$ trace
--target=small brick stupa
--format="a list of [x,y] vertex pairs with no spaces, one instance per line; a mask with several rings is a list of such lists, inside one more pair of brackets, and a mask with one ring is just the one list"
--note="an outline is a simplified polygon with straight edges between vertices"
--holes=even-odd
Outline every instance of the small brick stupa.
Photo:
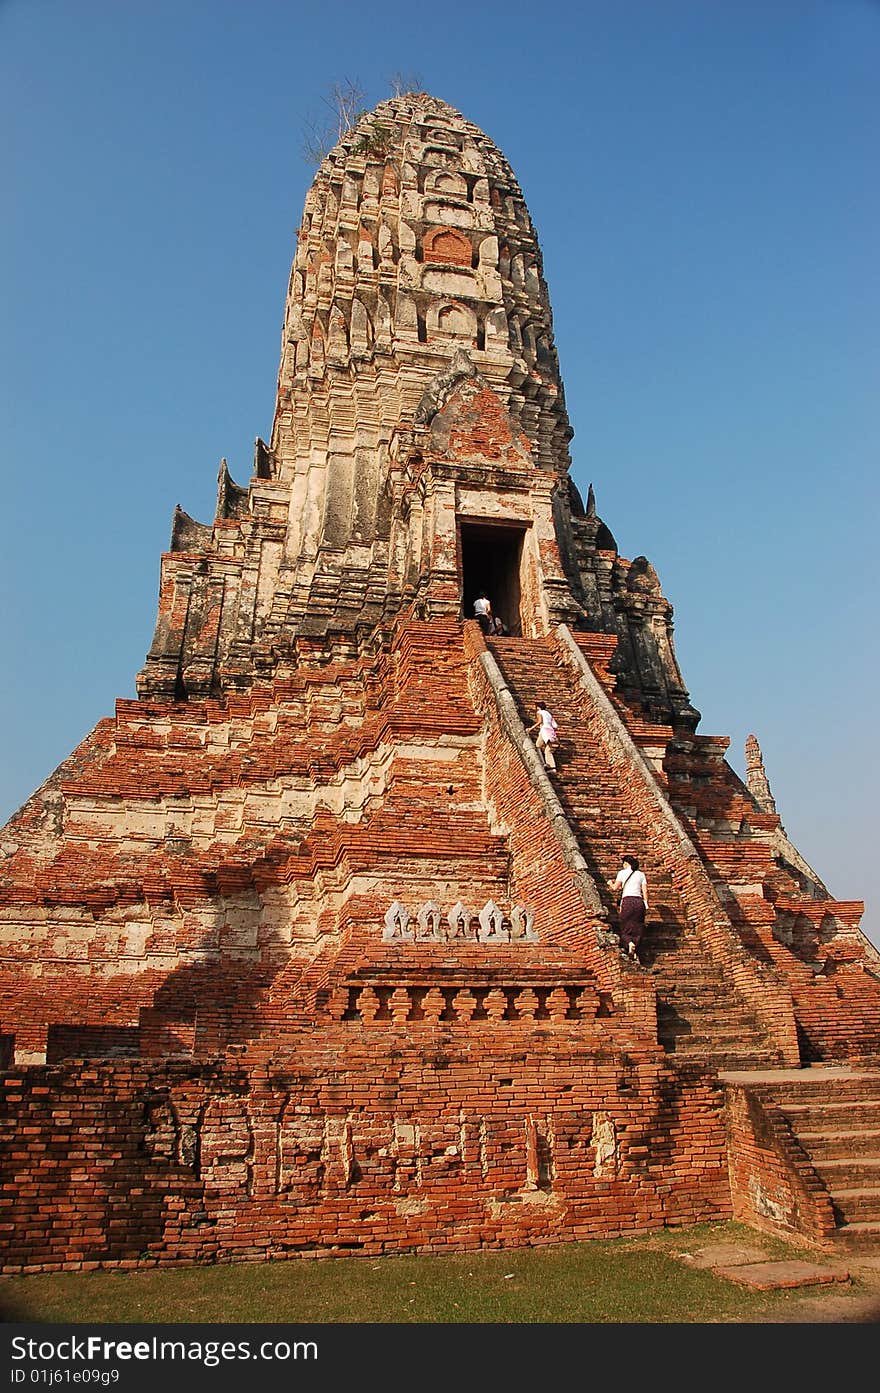
[[[379,105],[323,160],[306,201],[287,294],[275,415],[269,443],[257,440],[252,480],[240,487],[221,464],[215,520],[200,524],[178,509],[162,566],[157,627],[133,700],[122,700],[10,821],[1,834],[3,1181],[0,1199],[5,1271],[549,1244],[734,1217],[819,1246],[880,1236],[880,958],[860,929],[861,903],[836,901],[785,835],[754,740],[745,784],[726,761],[727,738],[702,735],[674,654],[671,608],[646,557],[621,558],[610,529],[570,480],[569,427],[537,237],[514,174],[493,142],[444,102],[413,93]],[[611,879],[628,851],[646,871],[650,904],[641,964],[620,955]],[[541,699],[560,724],[555,771],[547,771],[528,732]],[[505,628],[487,637],[472,616],[483,590]]]

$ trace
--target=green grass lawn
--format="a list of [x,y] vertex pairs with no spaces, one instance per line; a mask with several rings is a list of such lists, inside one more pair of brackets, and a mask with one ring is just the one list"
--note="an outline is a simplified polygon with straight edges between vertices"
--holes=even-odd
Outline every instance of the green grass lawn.
[[429,1256],[307,1259],[118,1273],[109,1271],[0,1277],[0,1301],[5,1322],[106,1323],[499,1323],[673,1323],[760,1322],[769,1314],[774,1318],[801,1295],[798,1291],[756,1292],[686,1264],[678,1255],[715,1243],[756,1242],[769,1257],[805,1257],[804,1252],[730,1221],[670,1231],[646,1238],[599,1241],[529,1249]]

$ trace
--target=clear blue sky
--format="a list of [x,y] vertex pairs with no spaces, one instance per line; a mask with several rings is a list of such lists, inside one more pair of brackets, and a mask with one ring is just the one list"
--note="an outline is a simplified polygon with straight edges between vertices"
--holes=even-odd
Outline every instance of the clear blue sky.
[[310,170],[300,155],[304,124],[321,116],[325,90],[342,77],[360,80],[372,105],[388,96],[390,75],[403,70],[482,127],[513,163],[541,240],[570,418],[575,481],[594,485],[599,509],[626,556],[648,555],[675,610],[677,652],[705,734],[729,734],[733,767],[744,774],[744,737],[756,732],[787,833],[838,897],[866,899],[865,929],[880,946],[877,880],[877,579],[880,317],[878,152],[880,5],[869,0],[565,0],[544,7],[507,0],[322,5],[246,0],[0,0],[0,83],[4,208],[1,221],[0,432],[4,454],[3,638],[1,818],[10,815],[122,696],[130,698],[153,633],[159,571],[175,504],[209,522],[221,456],[241,484],[250,477],[254,437],[270,431],[284,296]]

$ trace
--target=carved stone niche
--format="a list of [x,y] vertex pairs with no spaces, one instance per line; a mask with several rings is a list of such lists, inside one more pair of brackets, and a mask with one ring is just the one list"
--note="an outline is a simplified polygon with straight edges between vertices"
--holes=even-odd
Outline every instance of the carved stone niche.
[[462,232],[450,227],[445,227],[428,232],[423,239],[423,262],[444,265],[451,265],[470,268],[473,260],[473,249],[470,239]]
[[409,927],[410,921],[409,910],[399,901],[394,901],[387,911],[384,918],[383,941],[412,941],[414,937],[414,931]]
[[244,1102],[236,1097],[217,1097],[211,1099],[201,1119],[199,1137],[200,1178],[207,1184],[228,1190],[250,1187],[252,1171],[253,1137],[251,1120]]
[[466,939],[471,940],[476,939],[477,935],[473,923],[473,913],[465,907],[460,899],[448,913],[447,918],[450,939]]
[[478,330],[477,315],[470,307],[455,301],[431,305],[428,311],[426,327],[429,340],[440,337],[460,339],[472,345],[476,342]]
[[478,918],[480,926],[480,931],[479,935],[480,941],[487,942],[493,939],[497,941],[509,940],[509,932],[502,932],[503,917],[502,912],[491,898],[480,912]]
[[424,187],[426,194],[433,194],[468,201],[468,187],[467,182],[463,176],[451,170],[443,170],[439,169],[427,174]]
[[442,938],[441,925],[442,912],[439,905],[431,899],[423,904],[418,911],[417,920],[419,927],[417,933],[418,939],[429,939],[435,941]]

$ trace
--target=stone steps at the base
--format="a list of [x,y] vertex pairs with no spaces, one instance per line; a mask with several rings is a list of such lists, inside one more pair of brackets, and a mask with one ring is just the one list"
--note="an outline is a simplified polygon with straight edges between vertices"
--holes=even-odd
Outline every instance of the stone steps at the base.
[[781,1110],[797,1132],[825,1132],[842,1130],[841,1124],[845,1124],[843,1130],[852,1131],[865,1131],[876,1130],[880,1124],[880,1106],[875,1100],[852,1098],[844,1101],[818,1101],[810,1103],[780,1103]]
[[814,1168],[830,1191],[840,1188],[850,1188],[861,1189],[866,1187],[876,1189],[880,1192],[880,1156],[867,1156],[861,1157],[849,1155],[841,1158],[813,1158]]
[[799,1142],[814,1161],[844,1160],[864,1156],[875,1156],[880,1158],[880,1130],[866,1127],[862,1130],[830,1131],[798,1131],[796,1135]]
[[659,1041],[667,1051],[680,1055],[705,1054],[731,1056],[747,1061],[767,1053],[770,1047],[761,1043],[743,1045],[741,1034],[710,1033],[670,1034],[659,1029],[658,1034]]
[[778,1051],[769,1048],[725,1049],[706,1045],[685,1051],[678,1048],[666,1051],[667,1058],[670,1062],[690,1065],[694,1063],[703,1062],[716,1071],[737,1071],[745,1069],[772,1069],[780,1067],[781,1060]]
[[880,1249],[880,1220],[874,1221],[866,1220],[841,1223],[833,1236],[835,1246],[847,1249],[868,1248],[875,1250]]
[[[532,722],[535,701],[543,699],[560,722],[559,770],[551,777],[570,825],[606,899],[604,882],[614,877],[626,851],[637,855],[647,878],[652,908],[648,915],[642,952],[644,965],[652,974],[658,993],[658,1035],[665,1049],[711,1059],[722,1058],[746,1066],[767,1058],[765,1036],[730,990],[722,970],[708,963],[690,925],[684,901],[671,871],[653,852],[651,827],[630,812],[619,772],[600,745],[591,739],[587,728],[566,725],[577,696],[574,676],[556,662],[555,646],[551,640],[490,640],[489,649],[494,653],[526,726]],[[768,1063],[778,1059],[773,1050]]]
[[722,971],[707,964],[704,958],[697,958],[685,949],[672,951],[652,964],[652,975],[661,983],[668,984],[669,994],[677,994],[686,999],[698,1002],[709,992],[717,1000],[719,996],[733,1002],[737,999]]
[[685,939],[690,921],[675,891],[663,889],[658,893],[655,887],[646,919],[646,930],[651,932],[655,942],[660,946],[679,948],[686,943],[690,951],[700,956],[705,956],[704,951],[698,940]]
[[721,971],[707,971],[705,960],[697,958],[685,948],[659,950],[647,933],[642,941],[643,956],[657,982],[667,984],[671,992],[680,988],[684,996],[689,996],[698,1000],[702,992],[709,990],[716,996],[731,997],[729,986]]
[[[631,836],[639,836],[639,828],[634,824],[629,824],[624,818],[610,818],[609,807],[613,810],[614,790],[594,790],[589,802],[583,802],[573,795],[568,778],[559,778],[558,783],[561,798],[570,813],[578,819],[585,831],[589,831],[599,845],[604,843],[615,850]],[[603,806],[597,810],[594,804],[596,793],[603,797]]]
[[839,1221],[847,1223],[856,1222],[880,1222],[880,1186],[856,1186],[835,1188],[827,1187],[832,1204]]
[[669,975],[672,981],[702,982],[711,983],[714,990],[729,989],[728,980],[721,969],[709,961],[686,941],[659,943],[651,930],[651,926],[647,924],[643,941],[645,948],[650,951],[651,963],[657,977]]
[[701,950],[685,938],[678,936],[674,933],[660,931],[648,920],[645,932],[645,940],[649,942],[659,966],[665,958],[682,963],[686,962],[707,975],[716,975],[723,976],[721,969],[714,966]]
[[689,1039],[697,1039],[715,1042],[728,1041],[735,1043],[742,1040],[742,1023],[731,1015],[724,1016],[706,1013],[685,1018],[674,1016],[658,1010],[658,1032],[665,1040],[685,1042]]
[[709,979],[698,978],[694,975],[686,975],[686,966],[682,966],[682,975],[673,977],[663,972],[651,971],[658,997],[666,1009],[688,1015],[714,1009],[738,1013],[738,1019],[742,1020],[742,1007],[730,997],[721,984]]
[[662,1010],[664,1016],[672,1020],[678,1019],[687,1020],[698,1016],[702,1020],[717,1019],[721,1021],[729,1021],[732,1027],[742,1029],[742,1005],[712,983],[702,992],[690,992],[679,982],[667,983],[652,972],[658,1000],[658,1010]]
[[[669,1009],[685,1014],[700,1012],[706,1009],[720,1009],[737,1012],[742,1020],[743,1007],[721,983],[690,973],[686,962],[675,976],[665,967],[660,972],[654,966],[649,968],[658,996]],[[643,952],[642,957],[648,962],[647,955]]]

